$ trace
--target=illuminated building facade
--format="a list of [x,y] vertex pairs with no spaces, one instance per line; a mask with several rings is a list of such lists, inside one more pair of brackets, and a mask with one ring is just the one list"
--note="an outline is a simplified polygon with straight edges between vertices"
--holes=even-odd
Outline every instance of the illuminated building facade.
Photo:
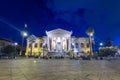
[[31,35],[31,36],[27,38],[27,44],[26,51],[25,55],[28,56],[43,56],[45,53],[43,49],[47,48],[46,49],[48,50],[48,54],[52,52],[57,53],[64,53],[62,52],[66,53],[71,50],[74,50],[72,51],[76,54],[74,55],[82,54],[86,54],[90,52],[89,42],[89,38],[77,37],[72,37],[71,34],[72,36],[72,31],[68,31],[61,29],[57,29],[50,31],[46,31],[46,35],[48,35],[40,38],[33,35]]

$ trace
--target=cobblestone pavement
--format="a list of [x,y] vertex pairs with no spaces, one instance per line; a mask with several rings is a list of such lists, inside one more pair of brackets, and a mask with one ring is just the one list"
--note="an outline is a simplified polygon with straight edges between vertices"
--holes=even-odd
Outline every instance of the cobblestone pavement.
[[67,60],[69,59],[58,60],[52,59],[52,60],[34,59],[18,59],[16,60],[0,60],[0,80],[120,80],[120,60],[114,60],[110,61],[102,60],[92,60],[88,61],[78,60]]

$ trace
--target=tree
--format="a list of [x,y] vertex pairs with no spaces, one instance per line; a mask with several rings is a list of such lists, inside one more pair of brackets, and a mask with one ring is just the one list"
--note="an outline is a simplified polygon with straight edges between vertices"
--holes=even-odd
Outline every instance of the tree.
[[49,54],[48,56],[48,49],[47,44],[43,44],[45,45],[42,45],[42,51],[43,57],[48,58]]
[[99,52],[100,54],[101,55],[99,56],[106,57],[110,55],[110,56],[114,56],[117,51],[114,47],[103,47],[105,48],[100,48]]
[[117,49],[120,49],[120,45],[118,45]]
[[94,33],[94,29],[90,27],[91,28],[88,28],[86,32],[89,37],[90,41],[89,40],[90,48],[90,56],[92,53],[92,37]]
[[8,57],[12,58],[16,58],[14,57],[18,54],[16,54],[17,52],[16,47],[11,45],[9,45],[7,46],[2,49],[2,53],[5,53]]
[[106,47],[110,47],[113,46],[113,40],[112,42],[111,38],[107,38],[106,41],[105,47],[106,45]]
[[72,58],[74,57],[74,53],[73,50],[69,50],[68,54],[69,52],[69,57]]

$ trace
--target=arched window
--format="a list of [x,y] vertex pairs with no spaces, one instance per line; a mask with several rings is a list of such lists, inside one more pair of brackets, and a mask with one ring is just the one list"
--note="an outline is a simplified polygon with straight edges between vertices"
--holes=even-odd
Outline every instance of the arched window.
[[32,47],[32,43],[30,43],[29,46],[30,49]]
[[84,48],[84,43],[81,43],[81,48]]
[[36,42],[34,47],[37,48],[38,46],[38,44]]
[[88,42],[87,44],[87,48],[91,47],[90,46]]
[[75,43],[75,47],[76,46],[75,48],[78,48],[79,48],[79,47],[78,43]]

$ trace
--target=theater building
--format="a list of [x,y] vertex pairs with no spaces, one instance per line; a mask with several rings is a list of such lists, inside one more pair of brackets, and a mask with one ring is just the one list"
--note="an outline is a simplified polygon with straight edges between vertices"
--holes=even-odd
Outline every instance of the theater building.
[[46,48],[48,50],[48,54],[50,53],[54,53],[58,54],[61,53],[65,53],[64,55],[71,50],[74,50],[72,51],[76,54],[74,55],[82,54],[80,55],[84,54],[88,54],[90,51],[89,42],[89,38],[82,37],[78,37],[72,36],[72,33],[74,32],[61,29],[54,29],[56,30],[46,31],[46,36],[42,37],[37,37],[34,35],[29,36],[27,39],[27,44],[26,51],[25,55],[28,56],[43,56],[45,52],[43,52],[44,50],[42,49]]

